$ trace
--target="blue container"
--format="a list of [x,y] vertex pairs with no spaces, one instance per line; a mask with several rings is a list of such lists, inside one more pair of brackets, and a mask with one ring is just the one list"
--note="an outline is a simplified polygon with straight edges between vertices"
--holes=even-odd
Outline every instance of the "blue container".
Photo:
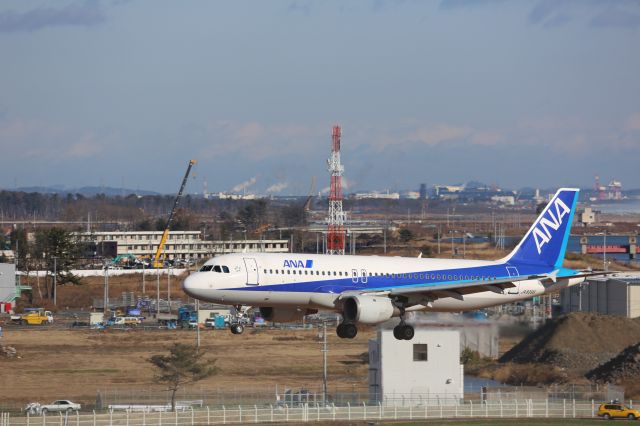
[[214,324],[215,328],[225,328],[225,317],[221,315],[216,315],[214,320]]

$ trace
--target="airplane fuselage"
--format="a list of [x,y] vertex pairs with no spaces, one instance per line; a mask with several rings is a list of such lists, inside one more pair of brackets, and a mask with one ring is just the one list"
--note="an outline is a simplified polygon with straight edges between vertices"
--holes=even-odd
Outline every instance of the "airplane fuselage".
[[[250,253],[239,253],[220,256],[207,261],[200,271],[193,274],[185,282],[185,291],[193,297],[216,303],[261,307],[294,306],[298,308],[339,309],[339,299],[343,293],[352,291],[383,292],[398,288],[408,288],[420,286],[433,286],[462,281],[486,281],[489,285],[493,281],[532,272],[493,261],[362,256]],[[560,280],[552,286],[546,286],[538,279],[515,282],[513,287],[504,289],[500,292],[486,291],[468,294],[457,297],[440,297],[428,303],[414,303],[407,311],[419,310],[442,311],[467,311],[529,299],[577,282],[582,280]]]

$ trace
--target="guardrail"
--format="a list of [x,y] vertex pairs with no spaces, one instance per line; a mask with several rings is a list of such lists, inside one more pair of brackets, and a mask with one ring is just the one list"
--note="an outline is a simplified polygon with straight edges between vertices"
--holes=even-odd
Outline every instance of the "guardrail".
[[437,404],[405,406],[377,404],[377,405],[366,404],[338,406],[334,405],[304,404],[297,406],[280,405],[262,406],[241,406],[214,408],[190,409],[183,411],[167,412],[151,410],[97,413],[84,414],[76,413],[62,413],[37,416],[11,416],[7,413],[2,413],[0,426],[44,426],[48,425],[85,426],[135,426],[158,425],[197,425],[300,422],[410,420],[465,418],[594,418],[598,406],[595,401],[586,401],[566,400],[529,400],[467,401],[452,405]]

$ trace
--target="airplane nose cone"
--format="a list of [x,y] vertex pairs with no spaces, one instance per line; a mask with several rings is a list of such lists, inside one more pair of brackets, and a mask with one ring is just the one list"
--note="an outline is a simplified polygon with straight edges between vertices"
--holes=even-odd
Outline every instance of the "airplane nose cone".
[[182,288],[185,293],[191,297],[197,298],[196,297],[196,279],[195,274],[190,274],[182,283]]

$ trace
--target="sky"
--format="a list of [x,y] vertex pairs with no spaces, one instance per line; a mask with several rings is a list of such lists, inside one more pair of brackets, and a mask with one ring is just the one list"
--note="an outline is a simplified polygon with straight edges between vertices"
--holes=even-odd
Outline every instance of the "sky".
[[615,178],[627,188],[640,188],[640,0],[418,0],[324,1],[288,0],[260,1],[78,0],[64,1],[2,0],[0,12],[0,188],[47,185],[122,187],[176,193],[190,158],[198,160],[188,191],[241,191],[286,195],[308,193],[314,175],[318,192],[329,185],[326,160],[330,153],[332,125],[341,124],[346,191],[418,189],[419,184],[454,184],[474,180],[515,189],[523,187],[555,188],[562,186],[592,187],[595,174],[605,183]]

